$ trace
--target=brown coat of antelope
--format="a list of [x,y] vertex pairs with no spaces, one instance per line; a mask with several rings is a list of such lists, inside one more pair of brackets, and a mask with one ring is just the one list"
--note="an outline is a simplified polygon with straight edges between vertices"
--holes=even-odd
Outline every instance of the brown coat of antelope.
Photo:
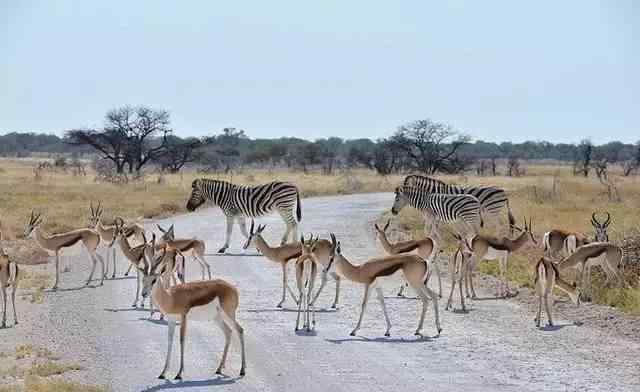
[[409,284],[416,292],[423,303],[422,310],[415,335],[422,336],[422,330],[428,301],[432,299],[435,315],[435,322],[438,336],[442,330],[439,319],[439,312],[437,302],[437,295],[426,286],[424,279],[428,271],[428,266],[425,260],[416,255],[407,254],[373,258],[360,265],[354,265],[342,255],[340,242],[337,241],[335,236],[332,232],[331,236],[333,249],[330,262],[327,271],[334,263],[338,274],[347,279],[364,285],[364,292],[359,319],[357,324],[349,335],[354,336],[360,328],[372,288],[376,289],[378,299],[383,310],[387,328],[384,336],[390,336],[391,323],[389,318],[384,300],[384,296],[381,288],[376,286],[383,279],[401,271]]
[[[429,237],[418,240],[401,241],[392,244],[388,239],[386,232],[390,224],[390,220],[389,219],[382,229],[376,224],[373,224],[379,240],[385,251],[388,255],[395,255],[413,252],[414,251],[421,257],[426,260],[431,270],[431,266],[435,270],[438,281],[438,294],[441,299],[442,297],[442,287],[440,270],[435,259],[434,249],[436,248],[435,240]],[[405,288],[409,286],[406,282],[401,286],[397,295],[402,296]],[[428,276],[426,282],[428,283],[430,276]]]
[[540,328],[541,322],[542,303],[544,303],[548,319],[548,325],[553,327],[553,322],[551,310],[553,306],[553,288],[557,287],[569,295],[571,299],[575,304],[579,305],[579,291],[575,285],[571,285],[564,281],[560,276],[560,272],[557,265],[550,259],[543,257],[537,263],[535,269],[536,277],[535,279],[536,293],[538,295],[539,303],[537,315],[535,319],[536,326]]
[[[215,374],[222,374],[230,345],[232,335],[234,331],[238,334],[241,348],[241,364],[240,375],[244,377],[246,368],[244,330],[236,320],[236,314],[239,303],[239,296],[238,291],[234,286],[223,280],[219,279],[192,282],[181,284],[168,288],[163,273],[164,263],[149,261],[149,263],[157,267],[144,277],[143,298],[151,294],[153,302],[168,319],[168,346],[166,359],[164,367],[158,378],[164,379],[170,363],[173,338],[177,320],[180,320],[180,366],[175,379],[181,379],[184,368],[184,348],[187,331],[187,317],[191,309],[210,304],[214,305],[214,319],[224,334],[225,344],[221,360]],[[165,251],[169,251],[170,247],[165,247]],[[165,255],[160,255],[161,259]]]
[[305,242],[303,237],[300,238],[301,252],[301,256],[295,261],[296,281],[299,294],[298,308],[295,331],[299,331],[300,317],[304,312],[302,328],[309,332],[315,329],[315,310],[313,306],[312,298],[314,285],[317,272],[317,264],[314,260],[312,253],[312,249],[319,239],[311,237],[309,241]]
[[251,244],[268,259],[276,263],[280,264],[282,271],[282,296],[281,301],[277,304],[277,308],[281,308],[286,299],[287,289],[297,304],[298,300],[289,285],[287,279],[287,263],[298,258],[302,254],[300,242],[291,243],[275,247],[270,247],[264,239],[262,233],[267,225],[260,225],[254,230],[254,222],[252,219],[248,238],[242,249],[247,249]]
[[169,229],[165,229],[159,225],[157,225],[158,229],[163,233],[160,241],[156,246],[156,250],[161,249],[166,244],[173,248],[177,249],[184,254],[190,254],[192,259],[199,263],[201,270],[202,280],[205,280],[205,272],[210,280],[212,277],[210,265],[209,265],[204,258],[205,252],[205,242],[201,240],[193,238],[187,239],[175,239],[174,225],[172,224]]
[[99,260],[102,270],[100,276],[101,276],[100,285],[103,285],[105,268],[105,264],[103,258],[96,252],[97,248],[100,243],[100,235],[95,231],[87,228],[74,230],[63,233],[50,235],[44,232],[41,227],[42,221],[42,214],[35,215],[32,210],[29,222],[25,228],[24,237],[27,238],[34,237],[37,244],[42,248],[46,250],[55,252],[55,265],[56,275],[54,284],[52,288],[54,290],[58,289],[59,277],[59,254],[62,249],[70,247],[81,241],[89,254],[92,264],[92,268],[88,279],[85,285],[89,285],[93,277],[96,265]]
[[3,312],[2,321],[0,325],[0,328],[6,328],[7,296],[6,287],[11,286],[11,299],[14,317],[14,325],[18,325],[18,322],[15,304],[15,297],[19,273],[19,269],[16,263],[10,259],[10,257],[6,254],[2,248],[0,248],[0,290],[2,294],[3,306]]
[[531,224],[531,219],[527,225],[526,217],[524,223],[525,226],[520,235],[513,240],[505,237],[499,238],[481,235],[477,235],[473,237],[468,246],[472,254],[468,264],[468,268],[465,279],[467,296],[469,297],[469,285],[471,289],[471,298],[477,298],[473,284],[473,273],[478,263],[484,260],[498,260],[499,264],[501,282],[498,285],[496,295],[504,297],[509,295],[509,289],[508,282],[505,277],[509,255],[518,250],[530,241],[537,245],[537,242],[533,234]]

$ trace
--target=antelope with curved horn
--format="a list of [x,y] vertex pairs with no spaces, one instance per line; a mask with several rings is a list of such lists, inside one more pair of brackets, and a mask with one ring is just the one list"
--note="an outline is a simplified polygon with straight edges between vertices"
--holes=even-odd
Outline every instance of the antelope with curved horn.
[[180,366],[175,379],[180,380],[184,369],[184,349],[187,331],[187,317],[191,309],[213,303],[214,318],[225,337],[225,344],[221,360],[215,374],[222,374],[230,345],[233,331],[238,334],[241,348],[241,364],[240,375],[244,376],[246,367],[244,333],[242,326],[236,321],[236,314],[239,302],[238,289],[224,280],[218,279],[185,283],[168,288],[167,289],[163,269],[167,266],[159,262],[148,262],[156,266],[149,275],[144,277],[143,299],[150,294],[153,302],[168,319],[168,348],[164,367],[158,378],[164,379],[171,359],[173,338],[177,319],[180,319]]
[[37,244],[45,250],[55,252],[55,263],[56,275],[55,282],[52,288],[54,290],[58,289],[59,277],[59,254],[62,249],[70,247],[81,241],[90,256],[92,264],[92,268],[88,279],[85,285],[89,285],[93,277],[96,265],[99,260],[102,270],[100,284],[102,287],[104,279],[105,264],[103,259],[96,251],[100,241],[100,236],[96,231],[87,228],[74,230],[67,232],[58,234],[50,235],[44,232],[41,227],[42,221],[42,214],[35,215],[32,210],[29,221],[24,231],[25,238],[34,237]]
[[312,250],[318,239],[311,236],[309,240],[305,243],[304,237],[301,236],[300,240],[301,250],[301,256],[295,261],[296,273],[296,281],[299,294],[298,308],[295,331],[299,331],[299,326],[301,313],[304,313],[303,320],[303,324],[302,328],[309,332],[316,327],[315,312],[312,301],[312,297],[314,284],[317,273],[317,266],[312,255]]
[[535,319],[536,326],[540,327],[541,321],[542,303],[544,303],[548,319],[548,325],[553,327],[553,322],[551,310],[554,302],[553,297],[553,289],[556,287],[568,294],[570,298],[576,305],[580,305],[580,293],[575,284],[571,285],[566,282],[561,278],[558,266],[551,260],[543,256],[538,262],[535,267],[536,275],[535,282],[539,303],[537,315]]
[[[132,307],[137,308],[144,274],[142,271],[148,271],[149,266],[146,261],[145,254],[147,252],[154,253],[155,234],[153,234],[151,245],[147,244],[146,239],[143,244],[132,247],[127,238],[123,219],[119,217],[115,217],[116,239],[124,256],[127,258],[131,266],[135,267],[136,273],[136,294]],[[139,304],[144,308],[144,298]]]
[[11,300],[13,309],[14,321],[14,325],[18,325],[18,321],[15,304],[15,298],[19,273],[19,269],[16,263],[10,259],[10,257],[6,254],[2,248],[0,248],[0,291],[2,292],[3,306],[3,314],[2,321],[0,325],[0,328],[6,328],[7,298],[7,287],[11,285]]
[[428,271],[428,266],[425,260],[416,255],[406,254],[373,258],[360,265],[354,265],[342,255],[340,243],[331,232],[332,246],[332,254],[328,269],[335,263],[337,273],[343,277],[357,283],[363,284],[365,289],[359,319],[357,324],[350,334],[353,337],[360,328],[372,288],[376,289],[378,299],[381,305],[387,326],[384,336],[390,336],[391,323],[387,312],[382,289],[376,286],[382,280],[400,271],[423,302],[423,306],[418,325],[414,335],[421,336],[428,301],[432,299],[435,315],[435,321],[438,337],[442,330],[439,319],[439,312],[437,302],[437,295],[426,286],[424,279]]
[[594,228],[595,232],[595,242],[609,242],[609,239],[607,231],[608,227],[611,222],[611,216],[607,210],[607,217],[604,223],[601,223],[597,220],[595,211],[592,215],[591,223]]
[[275,247],[270,247],[263,237],[262,234],[267,225],[260,225],[256,228],[253,220],[252,220],[248,237],[242,249],[247,249],[250,245],[254,245],[259,252],[268,259],[281,265],[282,271],[282,298],[276,307],[281,308],[286,299],[287,290],[297,304],[298,300],[290,287],[287,280],[287,264],[290,260],[294,260],[301,256],[302,252],[300,243],[290,243]]
[[[430,267],[433,266],[438,280],[438,294],[441,299],[442,296],[442,286],[440,270],[435,259],[436,255],[435,254],[436,244],[434,239],[427,237],[420,240],[413,240],[397,242],[393,244],[389,241],[386,232],[390,225],[390,218],[382,229],[374,222],[374,227],[377,233],[377,237],[388,255],[395,255],[413,252],[414,251],[421,257],[426,260]],[[409,286],[406,282],[399,289],[398,296],[402,296],[405,288]],[[430,277],[427,277],[427,284]]]
[[519,236],[512,240],[506,237],[498,238],[481,235],[474,236],[467,245],[472,254],[468,264],[468,270],[465,279],[467,296],[469,296],[469,285],[471,289],[471,298],[477,298],[473,284],[473,273],[478,263],[484,260],[498,260],[500,272],[500,283],[497,288],[497,296],[506,297],[511,293],[505,275],[507,268],[508,258],[510,254],[518,250],[530,241],[537,245],[537,242],[533,234],[531,218],[528,224],[524,217],[524,229]]
[[205,245],[204,241],[196,239],[176,239],[173,224],[167,229],[165,229],[157,223],[158,229],[163,233],[160,241],[156,249],[165,245],[165,244],[177,249],[184,254],[190,254],[192,259],[198,262],[201,268],[202,280],[205,280],[205,272],[208,276],[208,280],[212,277],[210,265],[206,261],[204,258],[205,252]]
[[625,282],[621,272],[622,266],[623,249],[618,246],[604,242],[595,242],[580,247],[571,255],[563,259],[558,263],[558,267],[561,272],[566,269],[575,268],[580,271],[579,279],[582,292],[588,287],[590,293],[591,280],[590,269],[595,266],[600,266],[606,275],[605,285],[607,285],[613,276],[620,285]]
[[[155,236],[149,248],[151,251],[145,253],[145,262],[140,266],[136,266],[143,277],[149,275],[153,271],[160,269],[164,271],[163,276],[165,288],[185,283],[184,274],[180,271],[184,271],[185,256],[179,249],[167,244],[162,244],[162,253],[159,257],[155,258],[155,251],[159,247],[155,245]],[[152,319],[155,312],[152,299],[150,302],[150,314],[149,319]],[[147,264],[149,260],[148,256],[150,252],[152,255],[151,260],[151,264]],[[182,259],[181,263],[176,260],[179,255]],[[160,321],[164,319],[164,314],[161,313]]]

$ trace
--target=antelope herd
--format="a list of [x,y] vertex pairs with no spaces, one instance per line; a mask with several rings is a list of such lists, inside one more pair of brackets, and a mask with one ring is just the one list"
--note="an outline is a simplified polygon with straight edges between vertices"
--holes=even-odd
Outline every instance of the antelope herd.
[[[457,244],[448,264],[451,288],[445,309],[452,308],[455,286],[458,285],[462,312],[467,310],[465,298],[477,298],[472,277],[478,263],[484,260],[498,260],[500,281],[496,289],[496,296],[507,297],[512,294],[505,276],[509,257],[529,243],[537,245],[531,219],[523,221],[523,228],[516,225],[504,190],[493,187],[456,187],[428,177],[410,176],[396,190],[392,213],[396,214],[408,204],[425,214],[427,235],[413,240],[394,242],[388,238],[390,220],[382,227],[374,224],[375,234],[386,254],[353,264],[343,253],[341,243],[333,232],[327,239],[312,236],[287,243],[289,237],[295,238],[302,215],[298,188],[292,184],[276,182],[255,187],[240,186],[220,181],[200,179],[194,181],[187,207],[191,212],[208,200],[221,207],[227,218],[226,239],[220,253],[228,248],[233,223],[238,222],[245,240],[243,248],[255,247],[265,258],[280,265],[282,273],[282,289],[278,309],[284,306],[288,291],[297,306],[296,330],[312,331],[315,327],[315,304],[331,275],[337,286],[331,308],[338,308],[342,278],[361,285],[364,289],[358,320],[350,334],[355,335],[361,327],[371,293],[375,290],[386,324],[385,336],[390,336],[392,324],[387,309],[381,283],[400,272],[405,281],[398,294],[402,297],[405,286],[412,288],[422,305],[414,335],[421,336],[426,313],[431,301],[437,337],[441,332],[438,298],[443,296],[438,257],[442,251],[442,234],[446,231],[453,235]],[[108,274],[109,254],[113,264],[112,279],[116,276],[116,244],[128,262],[129,269],[134,268],[137,275],[136,293],[132,307],[143,306],[145,299],[150,298],[151,318],[155,306],[168,321],[168,346],[165,364],[159,378],[165,378],[169,365],[176,322],[180,322],[180,368],[175,378],[181,380],[184,366],[184,346],[187,333],[188,316],[191,309],[213,304],[215,321],[224,334],[225,342],[222,358],[216,372],[222,373],[234,331],[239,337],[241,352],[241,375],[245,375],[246,363],[244,329],[236,319],[239,302],[239,291],[231,284],[220,279],[212,279],[211,268],[205,258],[205,242],[194,238],[176,238],[173,224],[168,229],[158,225],[160,240],[153,232],[149,241],[142,225],[116,217],[113,225],[104,225],[102,204],[90,205],[89,227],[58,234],[48,234],[41,228],[43,216],[32,211],[23,235],[33,238],[40,247],[54,253],[56,275],[53,290],[58,289],[60,252],[81,242],[90,257],[91,271],[85,285],[92,281],[97,263],[101,265],[100,286]],[[557,229],[550,230],[541,237],[545,255],[535,263],[535,287],[539,302],[535,325],[540,327],[543,302],[551,327],[554,286],[566,292],[574,303],[579,304],[582,294],[589,291],[592,267],[598,266],[606,273],[607,280],[622,284],[622,249],[608,241],[607,229],[612,220],[610,214],[602,224],[593,213],[591,222],[596,231],[595,242],[580,233]],[[2,327],[6,326],[7,286],[12,288],[11,297],[16,325],[15,296],[18,267],[0,248],[0,289],[4,301]],[[276,209],[284,219],[287,229],[280,245],[271,247],[262,236],[266,225],[255,225],[254,219]],[[503,209],[507,210],[509,236],[491,236],[480,233],[485,213],[495,216]],[[202,281],[185,282],[185,254],[199,265]],[[294,262],[298,295],[288,284],[287,266]],[[577,270],[576,283],[568,283],[562,275],[568,270]],[[438,281],[437,293],[427,286],[434,270]],[[107,264],[98,251],[100,245],[105,249]],[[318,290],[314,291],[317,274],[322,278]],[[245,226],[245,218],[252,218],[249,232]],[[514,230],[521,232],[512,239]],[[454,231],[446,228],[451,223]]]

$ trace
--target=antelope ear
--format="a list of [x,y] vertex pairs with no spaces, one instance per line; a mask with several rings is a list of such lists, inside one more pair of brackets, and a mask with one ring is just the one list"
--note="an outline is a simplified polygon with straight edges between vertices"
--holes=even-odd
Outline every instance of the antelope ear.
[[168,231],[170,232],[174,232],[174,224],[173,224],[169,227]]
[[381,231],[381,230],[377,224],[378,223],[374,223],[374,226],[377,231]]

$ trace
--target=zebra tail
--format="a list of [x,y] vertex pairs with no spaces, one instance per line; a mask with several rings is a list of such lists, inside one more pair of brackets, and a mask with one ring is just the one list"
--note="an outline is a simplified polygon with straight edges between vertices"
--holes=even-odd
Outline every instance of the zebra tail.
[[298,190],[296,193],[297,199],[297,203],[296,214],[298,222],[300,222],[302,217],[301,204],[300,199],[300,195]]

